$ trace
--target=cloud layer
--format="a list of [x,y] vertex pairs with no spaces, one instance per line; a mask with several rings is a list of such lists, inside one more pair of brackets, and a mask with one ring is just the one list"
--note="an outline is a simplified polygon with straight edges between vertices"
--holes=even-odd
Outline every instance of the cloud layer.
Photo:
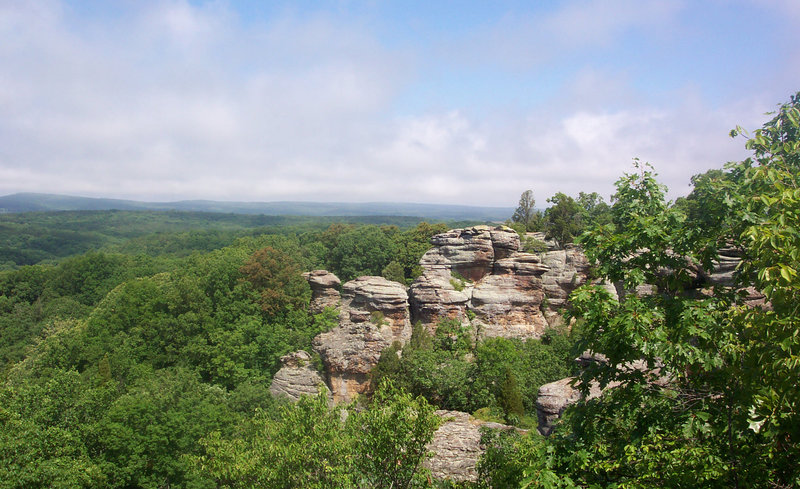
[[[674,59],[705,38],[688,3],[672,1],[573,2],[550,10],[496,11],[470,26],[418,27],[423,11],[399,18],[381,11],[275,9],[269,13],[245,11],[237,3],[154,1],[101,10],[57,2],[0,2],[0,194],[28,191],[156,200],[194,199],[241,200],[388,201],[512,205],[523,190],[532,188],[540,204],[554,192],[598,191],[607,198],[634,156],[652,162],[675,196],[687,193],[689,176],[746,156],[742,141],[731,141],[725,134],[736,124],[755,129],[766,119],[763,113],[787,98],[800,74],[797,50],[787,48],[781,63],[743,64],[692,68],[703,59]],[[738,2],[743,9],[763,11],[764,42],[799,42],[790,24],[800,16],[793,2]],[[700,55],[724,48],[717,28],[709,28],[708,46],[696,46]],[[676,70],[698,76],[677,80]]]

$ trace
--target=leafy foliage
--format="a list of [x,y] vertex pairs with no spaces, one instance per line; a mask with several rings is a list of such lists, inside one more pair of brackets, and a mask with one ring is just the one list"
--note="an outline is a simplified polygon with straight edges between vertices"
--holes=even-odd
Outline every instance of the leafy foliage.
[[547,238],[555,240],[562,247],[567,244],[572,242],[577,235],[583,230],[583,225],[580,205],[571,197],[559,192],[547,200],[553,205],[545,211],[544,218]]
[[540,385],[570,375],[573,361],[572,340],[565,332],[550,331],[540,340],[519,341],[500,338],[489,338],[476,344],[473,330],[459,321],[444,319],[437,324],[435,334],[430,335],[421,324],[415,325],[411,339],[398,357],[399,344],[385,350],[372,374],[374,386],[382,379],[389,378],[397,385],[414,394],[422,396],[439,408],[472,412],[486,408],[491,412],[518,423],[526,419],[526,414],[536,415],[535,401]]
[[326,397],[321,394],[315,398],[305,397],[295,404],[282,404],[274,414],[259,410],[252,419],[245,422],[233,437],[226,437],[215,431],[201,441],[207,453],[193,458],[198,473],[211,478],[217,487],[324,488],[354,488],[358,487],[391,488],[421,487],[427,480],[420,465],[427,455],[426,447],[439,423],[439,419],[426,401],[395,389],[390,383],[385,383],[378,390],[369,406],[365,410],[351,412],[344,421],[345,406],[330,407]]
[[277,249],[269,246],[256,251],[240,269],[244,279],[249,282],[259,295],[258,303],[265,314],[270,317],[293,310],[301,309],[310,299],[310,290],[307,283],[303,278],[298,268],[287,254]]

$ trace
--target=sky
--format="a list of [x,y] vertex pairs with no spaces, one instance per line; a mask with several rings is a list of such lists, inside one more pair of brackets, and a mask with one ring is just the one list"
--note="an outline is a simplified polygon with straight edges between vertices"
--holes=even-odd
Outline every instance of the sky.
[[713,0],[439,1],[253,1],[120,0],[114,1],[0,0],[0,194],[36,192],[155,201],[202,199],[231,201],[408,202],[514,207],[524,190],[532,189],[539,208],[555,193],[597,192],[608,201],[618,178],[632,170],[634,157],[652,164],[672,199],[690,192],[690,176],[748,157],[743,138],[729,138],[731,128],[758,129],[776,107],[800,89],[800,0]]

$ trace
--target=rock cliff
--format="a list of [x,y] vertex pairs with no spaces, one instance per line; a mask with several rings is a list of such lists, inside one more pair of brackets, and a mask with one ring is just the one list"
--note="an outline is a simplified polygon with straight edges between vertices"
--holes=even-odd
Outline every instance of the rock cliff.
[[[316,337],[312,344],[325,366],[325,380],[311,367],[309,354],[301,351],[282,357],[283,367],[275,376],[270,391],[274,394],[296,399],[305,394],[315,395],[326,381],[333,402],[347,402],[368,391],[370,370],[377,364],[382,352],[396,340],[403,344],[411,337],[411,321],[420,321],[433,333],[440,319],[455,319],[473,324],[479,337],[536,338],[548,327],[559,325],[570,293],[591,280],[588,260],[578,247],[569,245],[559,250],[553,242],[545,242],[541,251],[534,253],[521,252],[520,239],[516,232],[504,226],[476,226],[447,232],[431,237],[432,248],[419,260],[423,271],[407,291],[403,285],[380,277],[360,277],[342,285],[335,275],[321,269],[304,274],[312,289],[311,312],[318,313],[327,307],[339,308],[339,325],[332,330]],[[480,427],[509,428],[479,421],[462,412],[439,411],[444,420],[428,448],[436,455],[425,463],[437,478],[446,478],[456,481],[472,481],[477,477],[475,465],[482,452]],[[540,433],[548,436],[565,408],[581,399],[581,393],[571,385],[574,378],[570,377],[541,386],[536,404]],[[713,293],[711,287],[732,287],[740,258],[736,247],[722,250],[711,274],[697,266],[693,285],[702,294]],[[586,353],[576,360],[580,363],[605,361],[604,357]],[[749,290],[750,305],[764,307],[763,296]],[[629,292],[644,295],[658,292],[656,286],[648,285]],[[656,370],[651,370],[656,382],[670,382]],[[589,398],[603,394],[597,385],[589,390]],[[619,293],[613,285],[603,284],[614,297]],[[637,369],[647,368],[640,362],[633,362],[627,367]],[[544,235],[529,236],[544,242]]]
[[420,262],[423,273],[411,286],[409,294],[414,322],[420,320],[433,332],[438,321],[443,318],[467,320],[467,310],[471,311],[483,337],[501,336],[526,338],[541,336],[547,324],[541,306],[545,296],[541,277],[548,269],[537,255],[521,252],[519,237],[515,231],[507,227],[477,226],[463,229],[456,229],[430,238],[434,247],[424,254]]
[[335,402],[347,402],[354,399],[356,395],[366,393],[369,387],[369,373],[379,360],[382,351],[396,341],[404,343],[411,337],[411,326],[408,308],[408,296],[404,286],[381,277],[363,276],[344,284],[340,303],[339,325],[330,331],[319,335],[313,340],[313,348],[321,357],[327,373],[328,381]]
[[549,326],[557,324],[569,293],[587,281],[588,262],[578,248],[552,249],[539,255],[520,251],[520,240],[516,231],[504,226],[477,226],[453,230],[431,237],[432,248],[419,260],[424,273],[406,290],[403,285],[380,277],[360,277],[343,285],[339,294],[340,279],[323,269],[304,274],[312,289],[311,312],[317,313],[328,307],[339,308],[339,326],[314,338],[313,348],[321,356],[327,375],[327,382],[335,401],[346,401],[366,392],[369,386],[369,372],[377,363],[382,351],[397,340],[403,345],[410,337],[412,320],[422,322],[432,333],[440,319],[447,318],[473,323],[481,337],[536,338]]

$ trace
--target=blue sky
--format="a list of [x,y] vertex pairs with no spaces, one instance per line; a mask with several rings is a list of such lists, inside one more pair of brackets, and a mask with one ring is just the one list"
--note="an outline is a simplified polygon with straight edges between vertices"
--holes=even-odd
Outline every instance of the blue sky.
[[149,200],[211,199],[224,200],[398,201],[513,206],[523,190],[532,189],[540,206],[555,192],[597,191],[608,200],[615,182],[636,157],[653,164],[673,198],[688,193],[690,176],[747,156],[743,140],[726,136],[737,124],[753,130],[769,118],[765,114],[800,88],[800,2],[793,0],[590,0],[566,2],[383,2],[302,2],[135,0],[116,1],[0,1],[0,193],[39,192]]

